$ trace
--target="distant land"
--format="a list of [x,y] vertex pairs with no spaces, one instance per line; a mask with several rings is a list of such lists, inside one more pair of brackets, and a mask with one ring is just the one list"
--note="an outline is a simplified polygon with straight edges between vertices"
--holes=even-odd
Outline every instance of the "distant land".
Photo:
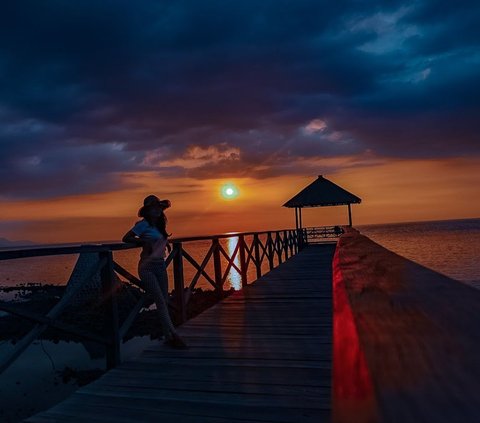
[[28,246],[35,245],[37,244],[33,242],[28,240],[17,240],[15,241],[0,237],[0,248],[11,247]]

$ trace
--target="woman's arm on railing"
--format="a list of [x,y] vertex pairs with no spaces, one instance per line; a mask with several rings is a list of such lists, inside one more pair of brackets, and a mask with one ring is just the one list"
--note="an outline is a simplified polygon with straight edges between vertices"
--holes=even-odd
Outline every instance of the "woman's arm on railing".
[[122,241],[126,243],[134,244],[138,246],[144,246],[146,242],[137,236],[134,232],[130,230],[122,237]]

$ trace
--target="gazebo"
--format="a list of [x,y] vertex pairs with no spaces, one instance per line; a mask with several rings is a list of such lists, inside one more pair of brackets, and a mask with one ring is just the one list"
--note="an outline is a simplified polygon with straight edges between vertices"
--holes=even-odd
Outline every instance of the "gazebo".
[[348,205],[349,226],[352,226],[352,221],[351,204],[356,204],[361,203],[361,199],[353,194],[320,175],[317,179],[285,203],[282,207],[295,208],[295,214],[296,230],[302,229],[303,225],[302,220],[302,208],[309,207],[316,207],[335,206]]

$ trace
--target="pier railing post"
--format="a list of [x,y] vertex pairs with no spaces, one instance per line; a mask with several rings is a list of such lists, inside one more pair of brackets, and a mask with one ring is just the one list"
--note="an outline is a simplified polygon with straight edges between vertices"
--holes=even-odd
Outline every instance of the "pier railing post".
[[289,230],[288,233],[288,243],[290,251],[290,256],[293,256],[295,253],[295,247],[294,236],[294,232],[291,230]]
[[285,257],[285,261],[288,260],[288,252],[289,254],[288,247],[288,233],[285,229],[283,232],[283,248]]
[[175,300],[178,311],[178,315],[179,323],[185,322],[187,318],[186,313],[186,308],[184,288],[183,256],[183,247],[181,242],[174,242],[173,245],[174,252],[173,263],[174,287],[175,293]]
[[277,256],[278,264],[281,264],[282,262],[282,251],[281,242],[280,231],[276,231],[275,234],[275,238],[274,249]]
[[298,229],[297,232],[296,236],[297,236],[298,251],[296,252],[300,252],[303,249],[304,245],[303,230],[304,229]]
[[247,275],[247,270],[246,257],[245,250],[246,248],[245,239],[244,235],[240,235],[238,241],[240,244],[239,249],[240,259],[240,263],[241,277],[242,287],[247,286],[248,282]]
[[213,252],[214,265],[215,281],[215,289],[219,297],[223,297],[223,290],[222,273],[220,253],[220,246],[218,238],[213,238],[212,241],[214,247]]
[[273,244],[273,242],[271,232],[268,232],[267,237],[267,248],[269,265],[269,269],[273,271],[274,265]]
[[105,327],[107,335],[110,341],[106,348],[106,368],[111,369],[119,365],[121,360],[120,347],[121,341],[119,333],[119,326],[116,279],[114,272],[112,251],[103,251],[99,253],[101,261],[104,257],[106,261],[101,271],[102,288],[105,308]]
[[260,258],[259,236],[256,232],[254,235],[254,252],[255,256],[256,274],[257,278],[261,278],[261,265],[260,261],[261,257]]

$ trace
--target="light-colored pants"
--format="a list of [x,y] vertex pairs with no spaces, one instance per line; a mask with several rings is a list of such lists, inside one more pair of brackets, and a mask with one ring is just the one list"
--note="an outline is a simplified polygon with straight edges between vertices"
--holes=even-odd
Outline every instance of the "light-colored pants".
[[176,333],[175,329],[171,320],[168,309],[168,277],[165,262],[163,259],[152,259],[141,259],[138,267],[138,271],[144,290],[152,295],[158,311],[163,331],[166,338],[169,338]]

